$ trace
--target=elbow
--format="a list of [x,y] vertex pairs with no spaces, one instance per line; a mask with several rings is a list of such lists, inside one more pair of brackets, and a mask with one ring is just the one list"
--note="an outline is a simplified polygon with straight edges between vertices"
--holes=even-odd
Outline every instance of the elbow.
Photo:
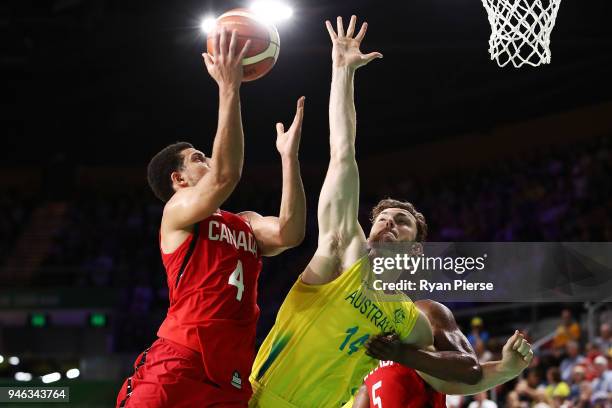
[[295,247],[301,245],[305,238],[305,227],[303,227],[297,232],[295,233],[291,243],[292,247]]
[[303,227],[298,230],[285,233],[286,234],[281,233],[281,246],[289,248],[297,247],[304,241],[305,235],[305,227]]
[[469,385],[474,385],[479,383],[482,379],[483,375],[482,368],[478,362],[475,358],[471,358],[471,363],[469,367],[466,371],[462,382]]

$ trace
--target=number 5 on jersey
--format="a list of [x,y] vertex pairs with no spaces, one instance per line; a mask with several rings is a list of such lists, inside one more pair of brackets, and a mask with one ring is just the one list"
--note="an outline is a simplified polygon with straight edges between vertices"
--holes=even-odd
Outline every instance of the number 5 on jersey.
[[376,391],[382,387],[382,380],[380,380],[372,386],[371,391],[373,404],[378,408],[383,408],[381,397],[376,395]]
[[237,289],[236,300],[241,301],[244,289],[243,276],[243,269],[242,264],[240,260],[238,260],[237,265],[235,269],[231,274],[229,278],[228,283],[230,285],[236,286]]

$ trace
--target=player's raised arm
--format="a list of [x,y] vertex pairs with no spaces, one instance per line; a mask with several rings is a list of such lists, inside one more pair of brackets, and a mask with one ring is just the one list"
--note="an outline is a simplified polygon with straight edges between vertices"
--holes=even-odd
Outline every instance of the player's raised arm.
[[326,25],[333,44],[332,57],[333,63],[329,110],[330,138],[330,160],[328,169],[320,195],[318,205],[319,242],[317,252],[302,276],[303,283],[312,284],[320,284],[330,282],[339,270],[353,262],[358,258],[357,252],[363,248],[351,248],[365,245],[365,236],[358,223],[359,193],[359,175],[355,155],[356,117],[353,83],[356,69],[383,55],[376,52],[364,54],[359,49],[367,29],[367,23],[363,23],[359,32],[355,35],[356,17],[352,16],[346,31],[344,30],[342,18],[338,16],[336,31],[327,20]]
[[162,229],[167,231],[185,228],[211,215],[227,199],[240,179],[243,163],[244,141],[240,110],[239,90],[242,80],[243,70],[241,62],[248,49],[249,42],[246,43],[242,50],[238,50],[236,32],[232,32],[231,37],[223,27],[214,36],[215,56],[203,53],[204,62],[211,77],[217,82],[219,89],[219,111],[218,124],[208,171],[193,185],[177,171],[171,175],[173,183],[181,187],[166,205],[162,222]]
[[298,99],[294,121],[286,132],[282,123],[276,123],[277,138],[276,146],[282,160],[282,193],[280,209],[278,217],[268,216],[264,217],[254,212],[247,212],[240,214],[248,219],[252,227],[263,255],[269,256],[277,254],[288,248],[295,247],[301,243],[305,234],[306,212],[306,202],[304,189],[300,171],[298,156],[304,110],[304,96]]

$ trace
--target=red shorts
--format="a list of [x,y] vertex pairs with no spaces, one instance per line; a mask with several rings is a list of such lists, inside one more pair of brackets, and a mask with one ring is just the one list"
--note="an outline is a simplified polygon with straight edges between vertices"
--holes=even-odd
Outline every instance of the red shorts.
[[166,339],[159,338],[146,350],[137,357],[134,363],[134,374],[125,381],[117,397],[117,408],[143,407],[148,408],[177,407],[216,407],[239,408],[247,407],[250,396],[250,384],[243,384],[243,390],[234,389],[230,386],[221,386],[208,380],[200,354],[188,348]]

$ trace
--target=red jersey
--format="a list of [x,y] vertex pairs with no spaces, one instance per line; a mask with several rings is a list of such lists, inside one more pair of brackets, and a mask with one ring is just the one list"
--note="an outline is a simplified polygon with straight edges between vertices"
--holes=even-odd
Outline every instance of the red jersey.
[[368,391],[370,402],[370,408],[446,408],[446,399],[445,395],[438,392],[433,389],[418,375],[416,371],[400,364],[389,361],[380,361],[379,367],[370,372],[364,379],[364,383]]
[[247,220],[237,215],[224,211],[219,211],[195,225],[193,234],[172,253],[161,255],[166,269],[170,303],[166,318],[159,329],[157,335],[201,353],[208,380],[222,389],[231,386],[250,395],[251,390],[248,378],[254,358],[256,325],[260,310],[257,304],[257,283],[262,263],[255,236]]

